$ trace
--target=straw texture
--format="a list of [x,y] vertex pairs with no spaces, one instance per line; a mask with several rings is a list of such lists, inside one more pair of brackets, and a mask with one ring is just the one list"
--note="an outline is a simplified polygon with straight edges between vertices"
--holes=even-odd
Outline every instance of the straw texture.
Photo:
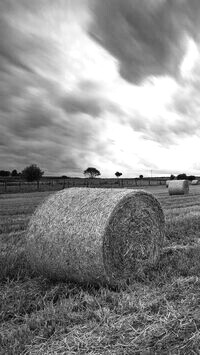
[[80,282],[116,285],[121,285],[132,279],[141,270],[144,265],[156,263],[160,255],[164,237],[164,216],[161,206],[154,196],[141,190],[88,188],[69,188],[52,195],[36,210],[29,223],[27,234],[27,255],[33,269],[52,279],[61,280],[74,280]]
[[168,189],[169,195],[181,195],[188,194],[189,192],[189,184],[188,180],[171,180],[168,185]]

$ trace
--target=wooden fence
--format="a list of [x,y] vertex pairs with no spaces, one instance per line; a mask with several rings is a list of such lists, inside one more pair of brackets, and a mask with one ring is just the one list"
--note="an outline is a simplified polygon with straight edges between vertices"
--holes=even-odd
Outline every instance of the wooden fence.
[[76,179],[68,179],[55,179],[43,180],[35,182],[16,181],[8,180],[0,181],[0,193],[13,193],[22,192],[45,191],[54,191],[72,187],[91,187],[114,188],[129,188],[133,187],[134,188],[146,186],[153,186],[166,185],[166,179],[153,179],[148,178],[140,179],[134,178],[136,179],[102,179],[98,178],[90,179],[82,179],[84,178]]

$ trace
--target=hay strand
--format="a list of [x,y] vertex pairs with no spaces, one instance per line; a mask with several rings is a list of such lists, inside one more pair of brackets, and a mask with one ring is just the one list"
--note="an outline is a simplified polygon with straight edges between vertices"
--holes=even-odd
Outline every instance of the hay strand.
[[141,190],[89,188],[69,188],[52,195],[36,210],[29,223],[27,234],[27,254],[30,264],[34,270],[52,279],[61,280],[74,280],[80,282],[116,285],[124,284],[140,271],[144,265],[156,263],[159,258],[164,238],[164,216],[161,206],[155,197],[151,194]]
[[189,193],[189,184],[188,180],[171,180],[168,185],[168,189],[169,195],[184,195]]

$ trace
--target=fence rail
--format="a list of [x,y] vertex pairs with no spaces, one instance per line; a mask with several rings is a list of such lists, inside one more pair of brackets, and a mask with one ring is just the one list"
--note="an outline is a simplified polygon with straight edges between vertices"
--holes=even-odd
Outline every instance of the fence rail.
[[0,182],[0,194],[3,193],[31,192],[36,191],[54,191],[72,187],[89,187],[122,188],[127,187],[132,188],[130,187],[154,186],[165,185],[167,180],[161,179],[129,179],[94,179],[67,179],[53,180],[53,179],[41,181],[33,182],[17,181],[5,180]]

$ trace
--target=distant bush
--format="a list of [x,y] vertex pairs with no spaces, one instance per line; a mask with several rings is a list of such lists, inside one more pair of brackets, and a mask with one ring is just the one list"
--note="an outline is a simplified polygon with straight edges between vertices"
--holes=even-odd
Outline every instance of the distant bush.
[[142,179],[143,179],[143,175],[139,175],[139,178]]
[[195,179],[197,178],[193,175],[191,175],[186,178],[190,181],[196,180]]
[[174,180],[175,179],[175,175],[171,174],[170,179],[170,180]]

